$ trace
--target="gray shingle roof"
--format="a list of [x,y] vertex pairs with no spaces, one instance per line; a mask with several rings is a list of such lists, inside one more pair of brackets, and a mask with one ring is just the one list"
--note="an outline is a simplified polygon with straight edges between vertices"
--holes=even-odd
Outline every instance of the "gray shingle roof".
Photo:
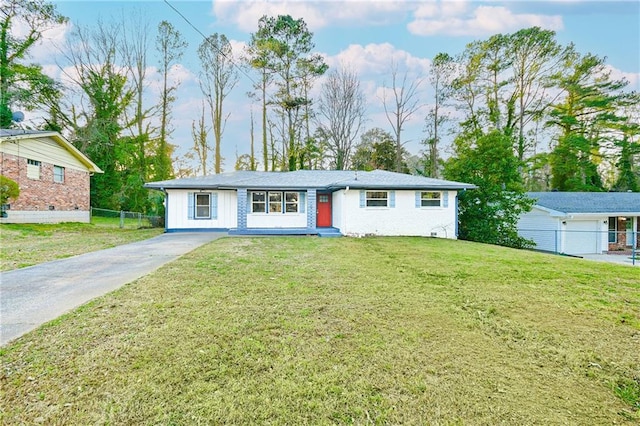
[[55,133],[51,131],[28,130],[16,129],[0,129],[0,137],[20,136],[25,135],[29,135],[48,134]]
[[537,200],[536,205],[549,209],[564,213],[632,213],[640,215],[640,193],[626,192],[530,192],[527,196]]
[[373,188],[390,189],[474,189],[474,185],[463,183],[397,173],[379,170],[369,171],[308,170],[299,170],[290,172],[262,172],[240,171],[200,177],[187,178],[147,183],[144,187],[156,189],[231,189],[236,188],[259,189],[339,189],[349,187],[355,189]]

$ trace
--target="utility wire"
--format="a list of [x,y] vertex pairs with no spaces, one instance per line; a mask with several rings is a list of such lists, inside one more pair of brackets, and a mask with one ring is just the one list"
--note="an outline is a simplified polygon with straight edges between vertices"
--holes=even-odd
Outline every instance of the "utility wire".
[[231,64],[235,68],[249,79],[253,84],[253,85],[257,85],[256,81],[245,71],[243,67],[235,63],[234,59],[229,57],[216,46],[211,43],[206,35],[199,29],[186,17],[175,7],[167,0],[163,1],[174,11],[193,29],[209,44],[211,48],[215,50],[221,55],[225,57]]

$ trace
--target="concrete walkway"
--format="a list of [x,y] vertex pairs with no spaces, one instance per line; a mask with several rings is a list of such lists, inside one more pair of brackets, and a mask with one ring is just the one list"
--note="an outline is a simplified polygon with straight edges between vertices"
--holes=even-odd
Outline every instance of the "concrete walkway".
[[0,273],[0,346],[77,307],[97,297],[105,294],[150,273],[166,263],[170,262],[200,246],[228,234],[202,232],[204,233],[176,233],[164,234],[154,238],[25,268]]

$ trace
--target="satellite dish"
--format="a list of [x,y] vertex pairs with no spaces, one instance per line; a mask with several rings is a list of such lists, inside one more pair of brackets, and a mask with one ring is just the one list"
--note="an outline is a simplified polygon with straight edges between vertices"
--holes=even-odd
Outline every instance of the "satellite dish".
[[16,111],[12,113],[12,121],[19,123],[23,121],[24,119],[24,113],[20,111]]

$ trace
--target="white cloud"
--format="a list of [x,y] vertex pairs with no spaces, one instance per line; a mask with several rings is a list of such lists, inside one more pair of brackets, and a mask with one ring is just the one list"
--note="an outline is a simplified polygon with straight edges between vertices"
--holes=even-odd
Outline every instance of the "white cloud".
[[255,32],[258,20],[263,16],[291,15],[294,19],[303,18],[310,30],[315,31],[328,26],[342,26],[377,25],[403,19],[405,12],[416,8],[418,3],[410,1],[394,0],[380,0],[376,1],[350,0],[337,1],[333,0],[317,0],[313,1],[299,0],[250,0],[246,1],[234,0],[214,0],[213,5],[213,10],[218,21],[225,23],[233,23],[241,30],[247,32]]
[[[41,35],[41,39],[28,50],[29,56],[27,62],[40,63],[40,64],[52,61],[58,54],[58,47],[62,46],[72,27],[68,22],[67,24],[56,25],[43,30]],[[17,37],[25,37],[28,33],[28,28],[26,24],[19,20],[12,22],[11,33]]]
[[610,65],[606,65],[605,70],[610,72],[610,75],[613,80],[623,79],[629,82],[629,84],[626,89],[638,92],[640,91],[640,72],[625,72],[614,67]]
[[396,64],[400,70],[406,70],[410,73],[417,75],[427,73],[431,60],[417,57],[406,51],[397,49],[391,43],[383,43],[381,44],[369,44],[365,46],[359,45],[351,45],[333,57],[328,57],[326,61],[331,68],[338,68],[343,64],[348,64],[348,67],[356,72],[360,75],[367,75],[372,77],[379,76],[390,75],[389,71],[393,62]]
[[563,30],[563,21],[561,16],[553,15],[517,14],[502,6],[478,6],[468,14],[465,2],[440,2],[437,11],[433,11],[434,4],[428,4],[417,10],[415,15],[416,19],[407,25],[408,30],[413,34],[423,36],[438,35],[461,36],[481,36],[512,31],[527,27],[538,26],[545,29],[556,30]]

